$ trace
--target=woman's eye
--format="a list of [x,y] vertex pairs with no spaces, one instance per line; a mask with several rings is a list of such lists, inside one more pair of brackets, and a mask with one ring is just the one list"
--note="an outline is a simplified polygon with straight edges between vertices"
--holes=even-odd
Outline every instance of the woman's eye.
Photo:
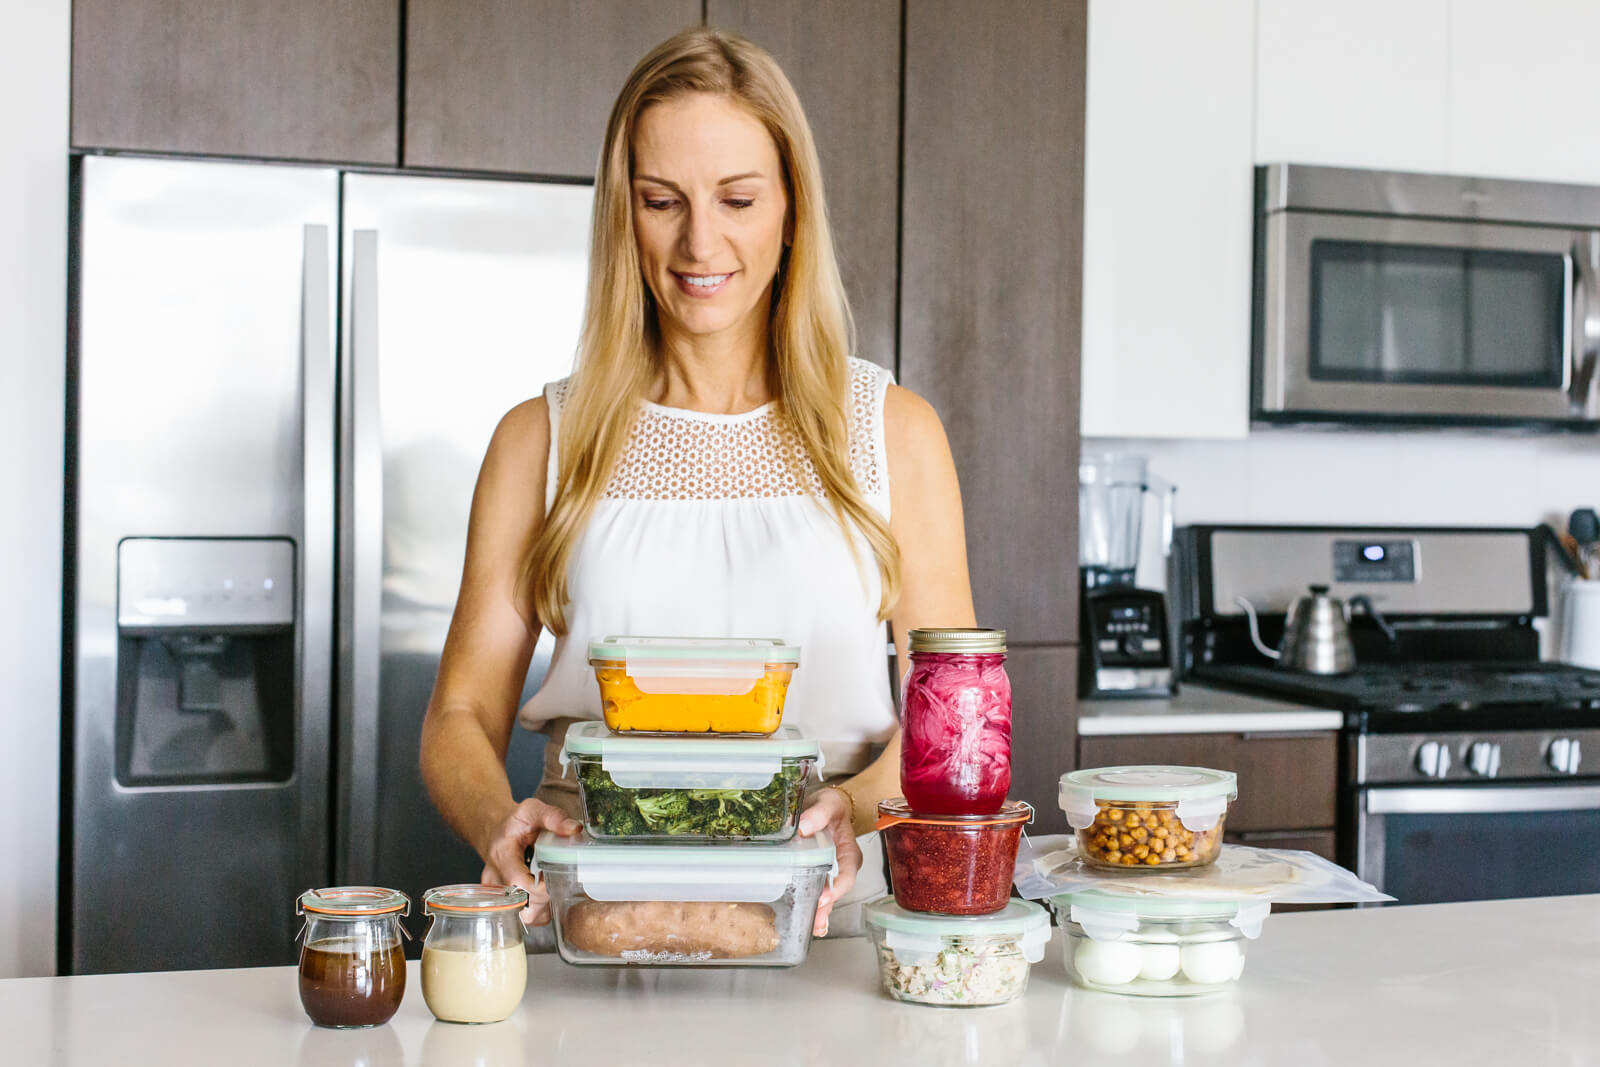
[[663,211],[671,208],[676,202],[671,199],[661,199],[645,198],[643,202],[646,208],[653,211]]
[[752,198],[731,198],[724,201],[729,206],[736,209],[745,209],[751,207],[754,202]]

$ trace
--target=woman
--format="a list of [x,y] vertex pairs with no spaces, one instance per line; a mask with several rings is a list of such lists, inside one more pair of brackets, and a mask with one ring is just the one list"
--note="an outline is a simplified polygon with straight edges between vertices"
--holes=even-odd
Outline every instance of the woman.
[[[693,29],[664,42],[635,68],[613,108],[598,173],[586,317],[574,375],[507,413],[492,438],[474,495],[462,587],[423,730],[421,769],[443,817],[484,857],[484,880],[520,885],[531,894],[527,921],[548,922],[547,898],[527,869],[524,853],[541,830],[577,833],[575,787],[553,767],[567,724],[601,717],[598,690],[585,658],[589,640],[617,633],[780,637],[802,648],[785,717],[823,742],[829,778],[801,815],[800,834],[829,830],[839,854],[839,874],[819,905],[814,931],[826,934],[832,905],[851,889],[863,858],[855,837],[872,829],[878,799],[898,792],[899,740],[885,660],[885,619],[892,623],[902,665],[908,629],[973,624],[958,484],[945,434],[932,408],[871,364],[850,358],[851,326],[828,231],[817,155],[798,98],[771,57],[737,36]],[[535,798],[517,800],[503,767],[519,694],[541,625],[558,635],[550,672],[519,718],[549,733],[544,784]]]

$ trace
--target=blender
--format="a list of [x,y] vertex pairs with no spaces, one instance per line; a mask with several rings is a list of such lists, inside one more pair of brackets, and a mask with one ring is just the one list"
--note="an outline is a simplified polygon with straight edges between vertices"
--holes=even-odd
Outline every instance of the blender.
[[1079,559],[1081,584],[1080,695],[1084,697],[1165,697],[1175,690],[1166,598],[1162,591],[1136,586],[1146,509],[1153,495],[1160,507],[1160,544],[1163,563],[1171,556],[1174,485],[1149,474],[1145,456],[1129,454],[1100,454],[1081,457],[1079,471]]

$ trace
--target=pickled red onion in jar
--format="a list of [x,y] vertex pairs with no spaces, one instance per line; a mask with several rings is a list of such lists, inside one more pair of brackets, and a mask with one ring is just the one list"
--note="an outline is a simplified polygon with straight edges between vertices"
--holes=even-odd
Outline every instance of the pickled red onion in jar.
[[909,636],[912,665],[904,681],[901,785],[906,801],[914,811],[943,814],[991,814],[1000,810],[1008,793],[1011,776],[1011,686],[1004,668],[1004,631],[970,630],[912,630]]

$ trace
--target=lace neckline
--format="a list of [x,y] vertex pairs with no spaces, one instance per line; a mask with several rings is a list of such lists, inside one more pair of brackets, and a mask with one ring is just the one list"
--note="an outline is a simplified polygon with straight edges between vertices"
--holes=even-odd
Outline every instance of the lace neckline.
[[744,412],[732,413],[722,413],[702,412],[690,409],[665,405],[646,399],[640,402],[646,410],[669,416],[712,423],[737,423],[772,413],[776,405],[776,401],[770,401]]

